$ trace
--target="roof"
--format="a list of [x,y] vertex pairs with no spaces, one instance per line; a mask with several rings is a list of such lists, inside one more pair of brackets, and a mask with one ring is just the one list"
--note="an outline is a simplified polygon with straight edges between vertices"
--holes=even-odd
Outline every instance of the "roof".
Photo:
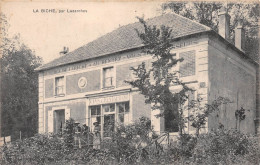
[[[55,67],[68,64],[103,56],[110,54],[143,46],[140,38],[139,38],[135,29],[142,30],[143,28],[142,24],[138,22],[130,24],[121,27],[85,45],[54,60],[36,69],[37,71],[49,69]],[[170,27],[172,30],[172,34],[173,38],[177,38],[189,35],[203,32],[212,30],[206,26],[184,17],[173,13],[170,14],[166,14],[159,16],[146,20],[148,25],[164,25]]]

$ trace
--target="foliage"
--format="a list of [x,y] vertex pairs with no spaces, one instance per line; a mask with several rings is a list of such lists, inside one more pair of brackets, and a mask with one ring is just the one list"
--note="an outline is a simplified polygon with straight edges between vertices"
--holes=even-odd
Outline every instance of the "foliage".
[[176,140],[176,141],[171,142],[169,146],[168,145],[168,150],[164,151],[167,153],[168,157],[171,157],[172,160],[170,161],[176,162],[174,163],[180,162],[185,159],[190,159],[188,158],[192,157],[193,151],[196,145],[196,141],[197,139],[193,135],[187,134],[181,134]]
[[[239,132],[240,130],[240,125],[241,121],[245,119],[246,115],[245,114],[246,110],[242,107],[241,108],[236,110],[235,112],[236,122],[236,130],[237,128]],[[249,109],[248,111],[250,111]]]
[[[139,18],[140,23],[144,26],[144,31],[142,32],[136,31],[143,42],[144,46],[142,51],[153,56],[152,68],[147,68],[144,62],[136,68],[130,68],[137,77],[134,81],[125,81],[134,87],[138,88],[140,92],[146,97],[145,103],[152,104],[152,110],[161,110],[161,113],[156,117],[164,117],[166,122],[165,123],[166,128],[171,128],[165,131],[174,132],[178,132],[182,135],[185,125],[189,120],[192,126],[196,129],[196,134],[198,135],[201,128],[205,126],[208,117],[212,112],[217,111],[219,106],[222,104],[226,104],[231,102],[228,98],[220,97],[211,104],[201,104],[202,99],[199,96],[197,100],[193,100],[188,103],[188,109],[185,105],[189,99],[187,93],[194,91],[178,79],[178,72],[174,72],[172,68],[179,62],[180,62],[184,59],[177,59],[170,51],[172,47],[173,39],[171,35],[172,31],[169,27],[162,26],[159,28],[147,25],[143,19]],[[177,85],[181,86],[181,90],[177,92],[173,92],[170,88]],[[184,111],[190,110],[191,114],[187,117],[184,117]]]
[[[161,113],[156,117],[162,117],[174,119],[171,121],[177,121],[174,123],[168,123],[172,130],[182,132],[184,126],[183,115],[182,109],[178,109],[178,104],[182,104],[186,101],[186,97],[185,92],[190,90],[186,85],[179,81],[178,76],[178,72],[173,72],[172,69],[177,63],[183,61],[183,59],[176,59],[175,55],[170,52],[172,45],[172,41],[173,37],[171,35],[172,30],[170,28],[163,25],[159,28],[155,26],[151,26],[147,25],[145,21],[141,18],[139,18],[139,22],[143,25],[144,29],[144,33],[137,30],[138,35],[142,41],[145,46],[144,46],[142,51],[152,56],[154,60],[153,60],[151,68],[147,68],[144,62],[136,68],[131,68],[134,74],[137,78],[132,81],[125,81],[134,87],[139,89],[140,93],[144,95],[146,99],[145,102],[152,105],[152,110],[161,110]],[[179,85],[182,87],[180,91],[174,93],[169,89],[173,85]]]
[[[2,148],[1,153],[2,157],[1,164],[192,164],[259,164],[260,158],[259,146],[253,137],[241,133],[237,131],[218,130],[197,136],[193,136],[188,134],[183,134],[174,141],[168,144],[163,142],[165,136],[159,136],[154,134],[150,124],[150,120],[144,117],[143,117],[134,123],[126,126],[119,126],[110,139],[104,139],[101,149],[97,150],[90,147],[81,148],[72,148],[71,146],[67,145],[64,139],[54,135],[36,135],[33,137],[27,138],[22,141],[20,140],[14,142],[10,145]],[[65,122],[72,126],[73,120],[71,119]],[[68,134],[73,134],[73,131],[67,131]]]
[[[150,135],[154,132],[151,128],[151,122],[148,118],[144,117],[141,117],[140,119],[136,121],[132,124],[126,125],[119,125],[116,129],[116,130],[112,135],[112,139],[110,140],[104,140],[103,143],[105,143],[107,147],[117,160],[119,163],[120,161],[125,162],[132,163],[141,156],[145,156],[146,152],[145,150],[138,152],[137,151],[144,146],[148,144],[152,141],[152,137]],[[153,138],[157,135],[153,134]]]
[[245,164],[259,164],[260,159],[259,150],[259,146],[256,139],[247,135],[245,135],[235,130],[224,130],[221,129],[205,134],[200,135],[197,139],[197,143],[194,149],[193,158],[194,163],[199,164],[240,164],[238,163]]
[[[22,137],[29,137],[34,135],[37,131],[38,121],[37,122],[38,116],[38,74],[33,70],[42,64],[41,58],[37,57],[31,49],[20,43],[20,39],[18,35],[12,38],[8,38],[8,29],[4,29],[5,34],[2,39],[0,47],[1,54],[2,56],[0,60],[1,66],[1,93],[4,93],[4,97],[2,97],[2,119],[1,123],[3,136],[7,136],[11,135],[13,141],[18,138],[21,130]],[[6,28],[8,24],[6,18],[1,14],[1,22],[7,23]]]
[[236,3],[232,3],[210,2],[167,2],[162,5],[162,10],[165,11],[169,10],[188,18],[196,21],[207,26],[212,28],[213,30],[218,31],[218,22],[219,24],[218,15],[218,11],[222,6],[226,7],[228,12],[231,17],[230,22],[230,39],[233,44],[234,42],[234,30],[239,20],[241,20],[245,30],[246,36],[245,40],[246,42],[245,52],[256,61],[259,57],[259,50],[258,31],[259,27],[258,26],[259,14],[260,16],[259,8],[259,4],[255,3],[242,3],[244,2]]
[[74,127],[75,123],[74,119],[70,118],[70,119],[65,121],[65,125],[64,134],[62,135],[64,139],[64,141],[67,147],[72,148],[73,148],[74,136],[75,132],[74,131]]
[[35,135],[34,137],[28,138],[27,138],[22,141],[19,140],[12,143],[11,146],[5,148],[4,153],[5,159],[8,163],[9,164],[17,164],[20,162],[25,162],[33,164],[45,164],[49,162],[54,162],[59,161],[66,150],[64,150],[63,144],[61,140],[57,138],[53,137],[54,138],[50,138],[46,135]]
[[198,136],[200,132],[200,129],[204,127],[206,125],[207,119],[211,113],[212,114],[214,112],[218,112],[219,110],[219,106],[223,104],[227,104],[232,103],[229,98],[223,97],[219,97],[210,104],[202,104],[202,99],[203,98],[199,97],[195,100],[191,100],[189,103],[188,108],[190,111],[190,113],[187,120],[191,122],[191,126],[195,128],[196,130],[196,136]]
[[105,139],[103,142],[102,149],[98,150],[86,147],[79,149],[78,147],[77,149],[73,148],[74,136],[74,120],[72,119],[66,120],[66,126],[62,139],[58,136],[49,134],[47,135],[36,135],[33,137],[24,139],[23,141],[18,140],[12,143],[11,146],[5,146],[1,153],[4,155],[3,163],[14,164],[24,163],[35,164],[64,164],[77,163],[99,164],[111,162],[111,164],[115,164],[112,162],[119,162],[134,153],[135,154],[125,161],[129,162],[133,162],[139,157],[140,152],[136,152],[144,143],[146,144],[150,142],[148,134],[152,131],[151,126],[150,119],[143,117],[134,124],[126,126],[119,126],[112,136],[110,140]]

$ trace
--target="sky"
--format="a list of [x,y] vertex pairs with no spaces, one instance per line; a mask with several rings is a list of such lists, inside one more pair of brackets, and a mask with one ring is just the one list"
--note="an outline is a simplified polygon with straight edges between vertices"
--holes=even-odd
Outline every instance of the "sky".
[[[136,16],[147,18],[150,18],[161,14],[160,6],[162,2],[3,2],[1,8],[2,11],[6,16],[10,25],[8,32],[9,36],[20,33],[21,41],[31,49],[34,50],[36,55],[43,58],[44,63],[50,62],[52,60],[59,57],[59,53],[63,48],[64,46],[69,47],[69,51],[72,51],[89,42],[94,40],[103,35],[114,30],[120,26],[135,22],[137,21]],[[55,9],[56,13],[43,13],[41,9]],[[68,13],[67,10],[84,10],[88,12]],[[63,13],[59,13],[60,10],[66,10]]]

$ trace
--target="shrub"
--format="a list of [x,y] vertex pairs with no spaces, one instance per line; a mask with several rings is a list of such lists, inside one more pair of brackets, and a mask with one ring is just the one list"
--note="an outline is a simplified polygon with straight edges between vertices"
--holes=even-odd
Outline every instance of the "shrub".
[[185,134],[181,136],[174,142],[170,144],[159,144],[165,138],[154,134],[151,128],[151,124],[149,119],[143,117],[134,123],[126,126],[122,125],[118,126],[115,132],[111,132],[111,138],[105,139],[103,141],[100,150],[89,148],[73,148],[73,132],[72,130],[73,121],[71,120],[67,121],[71,123],[66,126],[68,126],[63,139],[53,135],[37,135],[33,137],[19,141],[12,142],[10,146],[2,148],[1,152],[4,158],[0,164],[119,164],[117,163],[126,164],[206,164],[259,164],[260,160],[260,150],[257,141],[254,137],[248,136],[234,130],[218,130],[196,136]]
[[19,141],[12,142],[12,144],[4,149],[3,153],[5,160],[8,164],[18,164],[18,162],[26,162],[32,164],[45,164],[51,162],[55,162],[59,161],[64,157],[62,156],[68,152],[64,146],[64,144],[62,140],[56,137],[52,137],[45,135],[36,135],[33,137],[22,140],[24,141],[17,140]]
[[197,143],[194,149],[193,158],[193,162],[199,164],[259,164],[260,156],[260,151],[257,142],[254,138],[247,135],[241,133],[235,130],[217,130],[212,132],[205,134],[200,135],[197,140]]
[[111,140],[107,141],[106,142],[106,146],[109,150],[114,156],[117,160],[119,162],[124,161],[122,162],[133,163],[138,159],[142,158],[146,158],[147,153],[145,149],[141,149],[143,147],[150,143],[152,139],[153,138],[149,137],[150,133],[152,133],[151,125],[151,121],[148,118],[142,117],[133,124],[130,124],[126,126],[125,125],[121,125],[117,126],[116,130],[112,135],[112,136]]
[[74,119],[70,118],[69,120],[66,120],[65,125],[65,127],[63,135],[62,135],[64,139],[64,141],[67,147],[72,148],[73,148],[74,136],[75,132],[74,134],[74,127],[75,123]]

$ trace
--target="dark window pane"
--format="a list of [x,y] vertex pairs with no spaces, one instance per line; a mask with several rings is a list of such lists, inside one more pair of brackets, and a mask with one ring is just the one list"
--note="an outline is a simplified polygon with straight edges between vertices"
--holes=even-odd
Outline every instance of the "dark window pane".
[[110,107],[110,112],[114,112],[115,110],[115,104],[111,104]]
[[105,105],[104,104],[103,108],[105,112],[109,112],[109,106]]
[[97,115],[101,115],[101,111],[99,106],[98,105],[96,111],[97,109]]
[[129,112],[129,102],[126,102],[125,105],[125,112]]
[[124,111],[124,104],[120,103],[118,107],[119,107],[119,113],[123,113]]
[[120,123],[124,123],[124,114],[119,114],[119,121]]
[[100,124],[101,122],[101,117],[100,116],[96,118],[98,123]]
[[91,115],[96,115],[96,111],[94,107],[91,107]]
[[168,112],[169,113],[165,114],[165,130],[169,132],[178,132],[179,130],[177,119],[178,113],[178,104],[175,104],[175,106],[173,110]]

